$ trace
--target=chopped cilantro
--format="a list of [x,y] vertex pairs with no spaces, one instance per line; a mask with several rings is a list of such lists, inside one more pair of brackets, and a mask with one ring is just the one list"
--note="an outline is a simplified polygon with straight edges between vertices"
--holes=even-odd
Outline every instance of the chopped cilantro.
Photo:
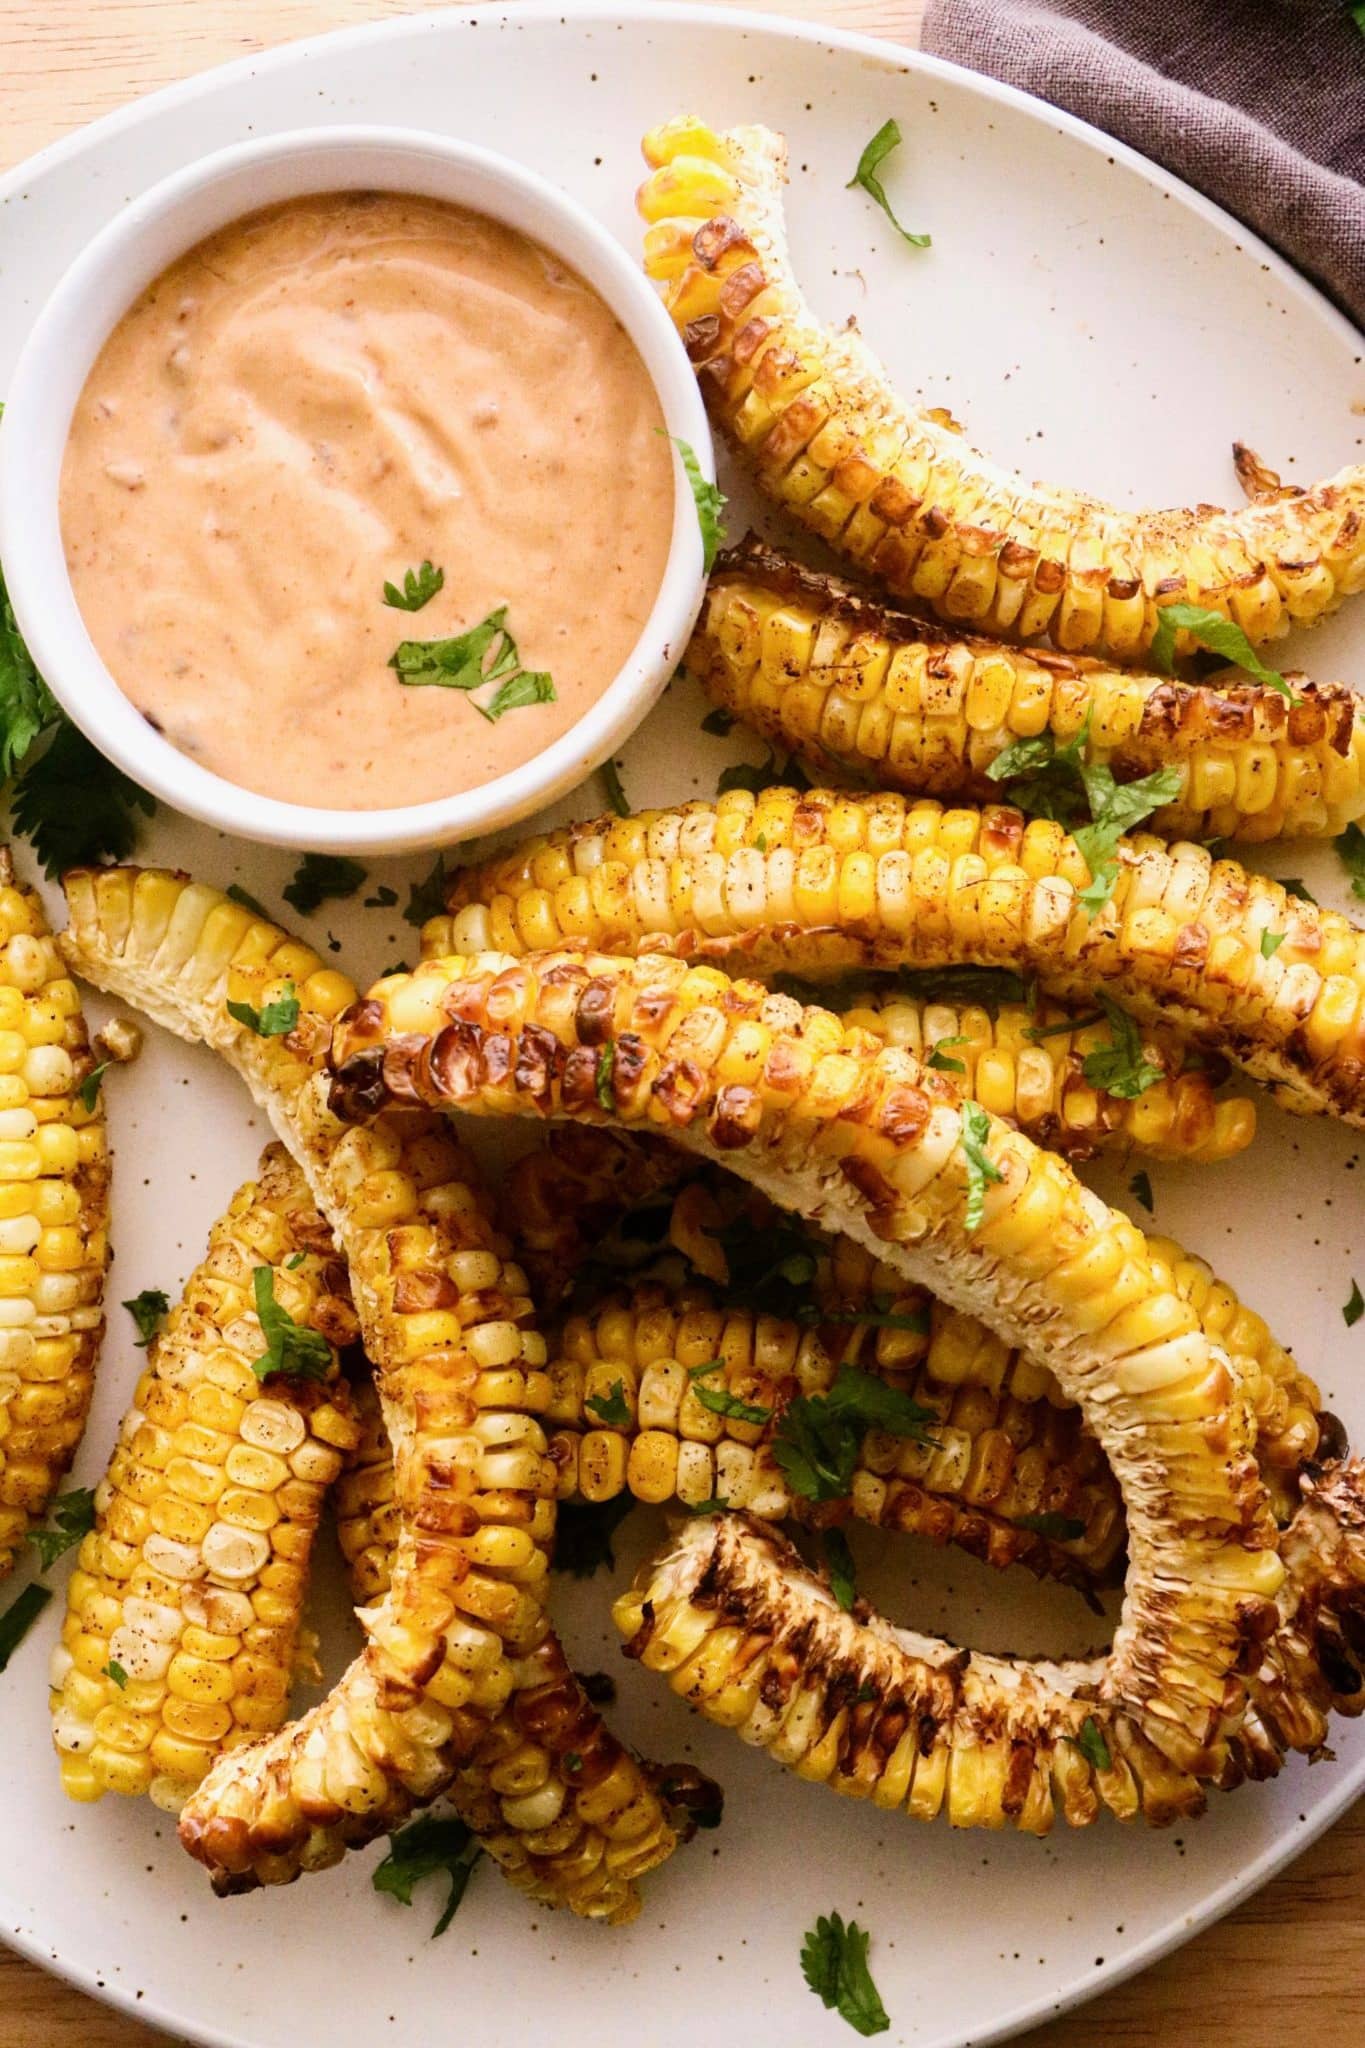
[[703,551],[703,572],[709,576],[718,550],[726,538],[724,511],[727,499],[717,484],[707,481],[702,472],[696,453],[689,443],[680,437],[669,436],[679,454],[694,499]]
[[882,125],[863,149],[856,170],[845,189],[861,188],[874,200],[906,243],[919,248],[931,246],[930,234],[912,232],[903,225],[894,212],[878,174],[885,159],[901,144],[902,138],[898,123],[893,117]]
[[1066,1738],[1073,1742],[1093,1768],[1104,1772],[1112,1769],[1112,1758],[1105,1739],[1093,1717],[1087,1716],[1082,1723],[1079,1736]]
[[1262,683],[1295,702],[1293,692],[1281,673],[1269,666],[1257,655],[1244,631],[1222,613],[1186,603],[1171,603],[1160,608],[1149,654],[1152,666],[1160,673],[1169,675],[1172,671],[1176,632],[1183,629],[1200,644]]
[[359,863],[346,857],[324,854],[306,853],[282,893],[284,900],[302,915],[312,915],[324,901],[347,898],[355,894],[367,879],[367,870]]
[[326,1379],[332,1370],[334,1359],[332,1348],[320,1331],[298,1324],[276,1300],[272,1267],[262,1265],[254,1268],[252,1277],[255,1306],[267,1350],[252,1362],[252,1371],[263,1381],[274,1375],[300,1379]]
[[610,1568],[615,1562],[612,1540],[615,1530],[634,1505],[633,1497],[626,1491],[614,1499],[596,1504],[561,1503],[557,1513],[552,1568],[578,1578],[590,1578],[603,1565]]
[[1365,1313],[1365,1300],[1358,1282],[1353,1278],[1349,1297],[1342,1310],[1343,1319],[1347,1327],[1353,1327]]
[[110,1063],[107,1059],[98,1063],[87,1073],[77,1087],[76,1094],[84,1109],[89,1113],[93,1113],[100,1093],[102,1081]]
[[1111,1042],[1086,1054],[1082,1061],[1082,1072],[1087,1082],[1098,1091],[1120,1100],[1133,1100],[1164,1078],[1165,1069],[1144,1059],[1140,1034],[1136,1022],[1102,990],[1097,995],[1110,1028]]
[[609,759],[603,763],[598,771],[602,779],[610,808],[620,817],[627,818],[631,815],[630,807],[625,795],[617,766],[614,760]]
[[1146,1170],[1139,1170],[1131,1178],[1128,1184],[1129,1192],[1150,1214],[1154,1214],[1154,1199],[1150,1177]]
[[990,1120],[984,1109],[976,1102],[968,1100],[962,1105],[961,1124],[961,1144],[966,1164],[967,1186],[967,1200],[964,1215],[964,1226],[970,1232],[978,1228],[984,1216],[985,1191],[988,1182],[1002,1182],[1004,1175],[989,1158],[985,1149],[990,1133]]
[[225,893],[228,898],[267,922],[274,922],[260,901],[235,882],[229,885]]
[[966,1074],[965,1062],[948,1055],[946,1048],[960,1046],[971,1043],[965,1034],[940,1038],[927,1055],[925,1064],[932,1069],[959,1074]]
[[31,842],[48,876],[105,860],[122,861],[132,852],[136,838],[135,811],[151,817],[156,809],[155,799],[106,760],[75,726],[60,722],[43,754],[29,758],[17,776],[13,793],[14,828]]
[[28,1531],[26,1540],[33,1545],[40,1559],[39,1570],[45,1574],[61,1555],[78,1544],[95,1524],[94,1489],[74,1489],[56,1498],[51,1508],[47,1525]]
[[628,1429],[633,1419],[633,1409],[624,1394],[624,1381],[618,1377],[612,1384],[608,1395],[591,1395],[584,1400],[584,1408],[605,1426],[620,1429]]
[[292,981],[285,981],[283,992],[258,1009],[248,1003],[228,1001],[226,1007],[228,1014],[236,1021],[263,1038],[286,1035],[297,1027],[300,1007]]
[[852,1610],[856,1597],[855,1568],[847,1538],[841,1529],[831,1526],[823,1532],[823,1553],[832,1592],[838,1605],[846,1612]]
[[1283,931],[1277,932],[1267,929],[1262,930],[1260,937],[1260,952],[1262,957],[1268,960],[1273,958],[1285,941],[1287,933]]
[[128,1677],[126,1670],[117,1660],[111,1658],[104,1668],[104,1673],[120,1691],[126,1688]]
[[859,2035],[867,2037],[888,2031],[891,2023],[870,1974],[867,1957],[870,1936],[853,1920],[846,1924],[837,1912],[817,1919],[815,1927],[806,1934],[799,1959],[806,1983],[827,2008],[835,2010]]
[[414,1886],[425,1878],[440,1874],[448,1877],[450,1887],[446,1903],[432,1931],[432,1940],[446,1931],[463,1898],[473,1867],[481,1852],[480,1844],[462,1820],[423,1815],[389,1837],[389,1852],[372,1872],[372,1888],[410,1906]]
[[736,723],[735,715],[722,708],[715,708],[702,719],[700,729],[706,735],[716,737],[728,737]]
[[388,579],[383,584],[383,601],[385,605],[411,613],[419,611],[444,587],[444,569],[434,567],[430,560],[424,560],[417,570],[410,568],[405,571],[401,589]]
[[444,911],[447,876],[443,854],[438,853],[432,868],[420,883],[409,884],[409,900],[403,914],[405,922],[418,927]]
[[0,1612],[0,1674],[6,1669],[15,1652],[52,1597],[51,1589],[36,1581],[28,1585],[7,1608]]
[[1358,823],[1351,822],[1332,843],[1350,880],[1352,893],[1357,899],[1365,900],[1365,832]]
[[772,1411],[768,1408],[745,1402],[724,1387],[714,1388],[702,1384],[704,1376],[724,1369],[724,1359],[718,1358],[689,1369],[688,1377],[697,1400],[709,1411],[731,1420],[758,1426],[768,1423]]
[[168,1295],[162,1290],[143,1289],[137,1296],[122,1302],[132,1317],[139,1333],[138,1348],[146,1348],[156,1334],[169,1309]]

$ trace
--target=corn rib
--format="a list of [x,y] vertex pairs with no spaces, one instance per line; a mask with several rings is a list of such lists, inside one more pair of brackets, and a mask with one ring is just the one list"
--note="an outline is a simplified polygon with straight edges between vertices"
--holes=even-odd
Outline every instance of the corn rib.
[[1121,783],[1167,767],[1180,774],[1180,793],[1153,815],[1153,828],[1163,836],[1252,840],[1336,835],[1365,810],[1365,735],[1350,688],[1291,678],[1292,698],[1231,668],[1193,685],[1044,649],[1026,650],[929,624],[889,608],[871,593],[805,568],[751,538],[718,560],[684,663],[718,705],[752,727],[784,753],[796,752],[820,776],[869,778],[882,787],[946,798],[988,801],[1002,793],[991,772],[1012,746],[1049,737],[1057,749],[1078,744],[1087,763],[1107,765]]
[[1140,1231],[1078,1184],[1064,1163],[971,1107],[902,1051],[882,1047],[823,1012],[659,955],[634,962],[593,954],[439,961],[382,982],[337,1024],[333,1104],[353,1118],[405,1101],[487,1114],[613,1121],[663,1131],[835,1232],[862,1240],[906,1275],[1046,1362],[1093,1430],[1124,1492],[1131,1555],[1125,1603],[1105,1686],[1183,1768],[1216,1772],[1245,1703],[1241,1674],[1265,1628],[1281,1575],[1266,1496],[1254,1468],[1251,1406],[1235,1368],[1153,1266]]
[[906,404],[852,323],[834,334],[816,320],[801,295],[788,256],[782,199],[786,153],[781,137],[755,125],[718,133],[696,120],[682,118],[650,133],[643,145],[650,171],[637,200],[646,223],[645,262],[689,351],[713,416],[729,440],[748,456],[763,491],[897,594],[980,630],[1026,640],[1047,633],[1060,649],[1137,660],[1150,646],[1162,603],[1188,602],[1229,616],[1256,645],[1325,616],[1365,583],[1365,470],[1353,466],[1308,489],[1267,488],[1236,513],[1210,507],[1128,513],[1078,493],[1029,483],[978,455],[942,417]]
[[10,851],[0,846],[0,1580],[12,1570],[29,1531],[40,1522],[73,1456],[86,1421],[103,1327],[102,1296],[108,1257],[108,1152],[103,1101],[97,1085],[90,1108],[81,1097],[94,1066],[79,1000],[34,891],[18,884]]
[[[639,1907],[634,1878],[672,1851],[678,1831],[636,1762],[603,1731],[580,1775],[555,1746],[534,1732],[543,1679],[547,1550],[553,1532],[555,1479],[539,1417],[549,1390],[523,1273],[509,1259],[464,1154],[437,1118],[398,1116],[363,1132],[344,1130],[326,1106],[323,1062],[333,1020],[354,998],[353,986],[298,942],[216,891],[164,871],[78,870],[65,880],[72,923],[62,942],[67,961],[93,983],[119,994],[184,1038],[214,1046],[238,1071],[301,1166],[344,1254],[395,1457],[401,1528],[389,1592],[365,1614],[366,1647],[327,1700],[296,1723],[216,1763],[181,1813],[181,1838],[225,1891],[281,1881],[329,1864],[444,1790],[502,1716],[521,1731],[515,1784],[493,1786],[503,1824],[522,1835],[540,1895],[596,1917],[626,1919]],[[300,1011],[287,1035],[260,1036],[225,1008],[290,999]]]
[[[211,1231],[208,1252],[152,1346],[96,1500],[96,1518],[68,1584],[66,1619],[52,1669],[53,1730],[65,1791],[77,1800],[148,1793],[157,1805],[177,1813],[216,1757],[282,1724],[297,1656],[311,1553],[325,1494],[361,1435],[349,1389],[337,1370],[335,1346],[357,1340],[346,1277],[297,1166],[275,1145]],[[253,1304],[255,1271],[269,1270],[274,1300],[294,1321],[328,1338],[332,1360],[322,1377],[259,1379],[251,1367],[267,1348]]]
[[1287,1108],[1365,1125],[1365,933],[1340,914],[1290,895],[1281,884],[1188,842],[1170,845],[1143,833],[1118,841],[1113,893],[1093,917],[1078,896],[1093,877],[1084,853],[1061,825],[1005,806],[953,807],[896,795],[774,788],[622,819],[608,817],[550,834],[455,879],[449,931],[454,950],[522,952],[565,944],[728,961],[748,972],[828,976],[866,968],[940,968],[967,962],[1032,976],[1064,1002],[1088,1005],[1102,987],[1144,1025],[1165,1025],[1272,1087]]

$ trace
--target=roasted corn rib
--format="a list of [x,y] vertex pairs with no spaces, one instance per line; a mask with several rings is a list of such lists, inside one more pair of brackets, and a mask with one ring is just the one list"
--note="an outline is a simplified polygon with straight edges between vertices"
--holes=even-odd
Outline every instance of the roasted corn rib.
[[[928,1821],[944,1813],[953,1826],[1008,1826],[1043,1835],[1058,1815],[1073,1826],[1089,1824],[1104,1810],[1159,1825],[1201,1812],[1205,1800],[1198,1777],[1176,1766],[1104,1692],[1102,1663],[1011,1660],[968,1651],[893,1625],[861,1608],[847,1614],[781,1536],[744,1515],[693,1518],[647,1563],[613,1610],[629,1654],[662,1673],[679,1697],[808,1779]],[[1358,1463],[1322,1473],[1283,1540],[1287,1573],[1279,1598],[1279,1624],[1249,1685],[1251,1706],[1229,1745],[1219,1784],[1274,1774],[1286,1749],[1317,1750],[1332,1711],[1356,1716],[1365,1710],[1365,1682],[1355,1648],[1365,1626],[1365,1468]]]
[[176,1813],[217,1756],[278,1727],[284,1719],[296,1658],[313,1541],[327,1489],[359,1442],[360,1425],[333,1348],[329,1366],[314,1360],[310,1377],[258,1377],[252,1366],[267,1349],[254,1304],[255,1273],[269,1272],[273,1300],[294,1321],[337,1345],[356,1341],[357,1329],[343,1269],[297,1165],[276,1145],[210,1233],[208,1252],[152,1346],[96,1500],[96,1518],[68,1582],[66,1618],[52,1673],[53,1730],[65,1791],[78,1800],[148,1792],[157,1805]]
[[1047,633],[1061,649],[1137,659],[1149,648],[1162,603],[1189,602],[1228,615],[1258,644],[1326,615],[1365,583],[1365,469],[1350,467],[1308,489],[1267,488],[1236,513],[1213,507],[1129,513],[1075,492],[1030,483],[979,456],[941,415],[903,402],[853,323],[833,333],[818,322],[801,295],[788,256],[782,200],[786,153],[782,138],[757,125],[717,133],[698,120],[682,118],[650,133],[643,146],[651,171],[639,192],[648,273],[659,282],[719,427],[750,460],[763,491],[900,596],[926,604],[942,617],[1024,640]]
[[980,802],[998,796],[1013,746],[1041,739],[1110,769],[1121,783],[1163,768],[1179,771],[1180,792],[1154,814],[1153,827],[1164,836],[1262,840],[1338,834],[1365,810],[1365,733],[1352,689],[1291,678],[1292,697],[1230,668],[1197,685],[1115,668],[1098,660],[1042,649],[1028,650],[926,624],[879,601],[875,595],[804,567],[751,539],[718,560],[684,663],[718,705],[831,778],[870,777],[881,787]]
[[1093,917],[1078,896],[1093,877],[1084,853],[1061,825],[1005,806],[957,807],[897,795],[775,789],[565,828],[455,879],[450,936],[457,951],[491,948],[517,953],[564,943],[726,960],[750,972],[836,975],[863,968],[945,967],[967,962],[1033,976],[1063,1000],[1087,1005],[1102,988],[1144,1024],[1166,1024],[1274,1088],[1286,1107],[1365,1125],[1365,933],[1344,916],[1293,896],[1279,883],[1188,842],[1170,845],[1143,833],[1119,841],[1113,893]]
[[960,1099],[933,1071],[819,1010],[661,955],[634,961],[589,953],[440,961],[382,982],[337,1024],[333,1104],[357,1119],[406,1102],[491,1114],[615,1121],[667,1133],[833,1231],[862,1240],[905,1274],[1045,1361],[1095,1432],[1125,1495],[1130,1562],[1125,1603],[1105,1687],[1184,1768],[1217,1771],[1245,1702],[1241,1674],[1268,1622],[1281,1575],[1271,1514],[1251,1456],[1255,1430],[1245,1386],[1225,1353],[1205,1337],[1194,1312],[1161,1278],[1136,1227],[1078,1184],[1064,1162]]
[[[1255,1133],[1255,1106],[1247,1097],[1217,1097],[1217,1073],[1206,1058],[1193,1058],[1181,1035],[1159,1024],[1149,1029],[1143,1057],[1158,1073],[1135,1097],[1097,1084],[1087,1076],[1087,1061],[1112,1049],[1114,1028],[1104,1014],[1074,1008],[1070,1030],[1065,1009],[1019,1001],[992,1003],[928,999],[869,988],[831,991],[831,1003],[845,1019],[920,1057],[933,1057],[941,1073],[957,1075],[964,1091],[1050,1148],[1083,1159],[1102,1149],[1136,1150],[1153,1157],[1215,1163],[1247,1148]],[[495,949],[518,954],[530,949],[525,933],[554,926],[554,943],[578,941],[575,878],[566,875],[564,890],[539,880],[570,854],[572,843],[555,839],[455,878],[452,888],[453,914],[430,920],[424,932],[423,958]],[[629,952],[652,945],[653,935],[625,929],[610,940]],[[591,910],[586,921],[606,927]],[[766,954],[758,968],[774,966]]]
[[[627,1918],[638,1906],[634,1878],[672,1851],[676,1826],[637,1763],[602,1730],[575,1681],[563,1682],[545,1641],[544,1583],[554,1516],[555,1475],[538,1415],[549,1393],[523,1274],[509,1259],[463,1153],[438,1119],[398,1116],[362,1132],[345,1130],[327,1109],[322,1064],[333,1018],[355,998],[352,985],[265,919],[185,877],[152,870],[79,871],[66,878],[72,925],[62,941],[68,961],[89,980],[121,995],[183,1037],[214,1046],[242,1076],[301,1166],[345,1257],[396,1460],[400,1532],[390,1588],[380,1607],[365,1614],[367,1646],[326,1701],[280,1733],[220,1759],[183,1809],[181,1838],[229,1891],[327,1865],[445,1789],[499,1721],[517,1738],[489,1791],[540,1896],[596,1917]],[[293,1030],[263,1037],[225,1007],[292,1000],[299,1006]]]
[[94,1067],[78,997],[34,891],[18,884],[9,849],[0,846],[0,1579],[12,1569],[28,1532],[40,1522],[81,1438],[103,1329],[102,1295],[108,1256],[108,1154],[103,1103],[97,1084],[90,1107],[82,1097]]

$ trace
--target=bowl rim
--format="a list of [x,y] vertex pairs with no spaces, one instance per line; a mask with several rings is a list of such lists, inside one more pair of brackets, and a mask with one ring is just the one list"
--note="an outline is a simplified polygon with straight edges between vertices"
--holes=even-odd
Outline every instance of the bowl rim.
[[[241,838],[292,849],[377,854],[444,846],[519,822],[572,789],[622,745],[656,702],[681,657],[705,593],[703,545],[692,491],[676,443],[691,445],[705,482],[715,481],[714,456],[704,404],[681,341],[654,287],[617,238],[577,201],[534,171],[493,151],[430,131],[375,124],[296,129],[232,145],[171,172],[111,219],[58,280],[21,349],[0,426],[0,555],[13,612],[33,660],[63,711],[112,764],[173,809]],[[297,804],[246,789],[192,760],[154,730],[122,690],[91,642],[65,564],[57,485],[74,406],[108,334],[147,283],[216,227],[199,225],[167,240],[166,229],[260,170],[296,169],[289,191],[223,208],[220,226],[295,194],[359,189],[401,191],[446,198],[519,229],[576,270],[623,324],[644,364],[674,447],[674,508],[669,550],[653,605],[632,651],[603,691],[559,738],[528,760],[476,788],[412,805],[369,810]],[[423,190],[424,166],[477,191],[477,198]],[[394,165],[411,165],[412,183],[396,176]]]

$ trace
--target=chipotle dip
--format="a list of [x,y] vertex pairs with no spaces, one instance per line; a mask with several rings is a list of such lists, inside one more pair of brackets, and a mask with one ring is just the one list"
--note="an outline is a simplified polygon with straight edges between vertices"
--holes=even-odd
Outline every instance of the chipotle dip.
[[403,806],[473,789],[530,760],[572,726],[628,659],[658,594],[669,552],[674,507],[673,456],[649,373],[612,311],[572,269],[516,230],[447,202],[389,193],[333,192],[284,202],[219,230],[167,269],[123,315],[97,358],[72,416],[61,481],[61,530],[72,587],[94,646],[122,691],[168,741],[207,768],[248,790],[294,803],[361,810]]

